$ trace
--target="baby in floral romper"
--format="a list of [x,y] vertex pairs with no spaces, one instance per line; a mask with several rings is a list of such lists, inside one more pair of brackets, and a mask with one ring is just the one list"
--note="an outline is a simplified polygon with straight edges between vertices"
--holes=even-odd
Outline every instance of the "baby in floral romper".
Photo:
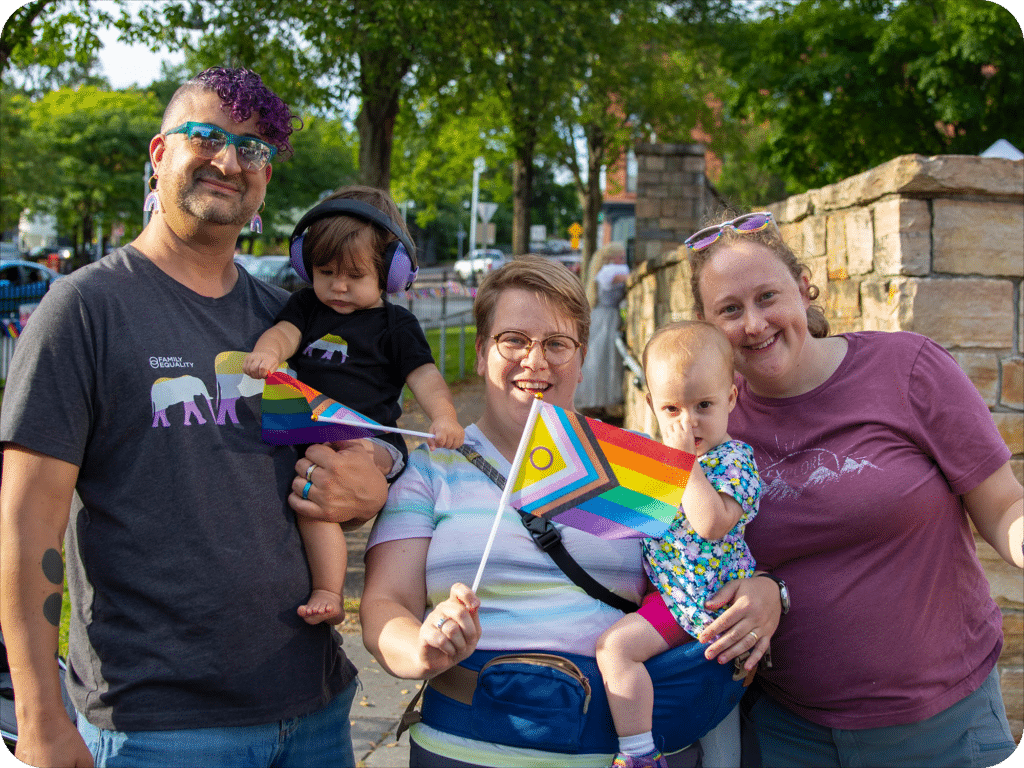
[[644,540],[645,568],[656,590],[645,596],[641,610],[618,621],[598,639],[596,657],[602,673],[619,741],[619,752],[613,763],[614,768],[643,768],[665,766],[665,760],[654,744],[652,734],[653,687],[643,661],[692,639],[724,609],[709,613],[704,603],[728,581],[753,575],[755,563],[742,536],[746,525],[756,514],[760,496],[760,481],[751,446],[728,437],[728,417],[736,402],[731,344],[720,330],[704,322],[677,322],[660,328],[649,340],[642,358],[648,388],[647,401],[656,416],[664,444],[697,455],[675,521],[662,538]]

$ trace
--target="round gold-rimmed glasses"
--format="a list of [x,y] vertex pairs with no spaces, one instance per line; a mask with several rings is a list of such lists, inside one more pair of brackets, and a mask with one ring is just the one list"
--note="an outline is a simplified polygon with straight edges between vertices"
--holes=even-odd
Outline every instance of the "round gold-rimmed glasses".
[[504,331],[491,337],[495,342],[498,353],[506,360],[518,363],[528,355],[534,344],[538,344],[546,361],[553,366],[559,366],[568,363],[582,344],[571,337],[563,334],[555,334],[543,339],[535,339],[517,331]]

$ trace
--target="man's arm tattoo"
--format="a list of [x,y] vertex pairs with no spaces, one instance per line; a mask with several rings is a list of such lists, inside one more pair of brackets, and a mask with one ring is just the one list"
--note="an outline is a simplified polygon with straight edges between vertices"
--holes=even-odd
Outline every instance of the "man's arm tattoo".
[[[42,567],[43,573],[47,580],[56,585],[63,586],[64,572],[64,564],[60,553],[57,549],[51,548],[44,553],[42,560]],[[62,591],[48,595],[43,605],[43,616],[54,626],[59,626],[62,606]]]

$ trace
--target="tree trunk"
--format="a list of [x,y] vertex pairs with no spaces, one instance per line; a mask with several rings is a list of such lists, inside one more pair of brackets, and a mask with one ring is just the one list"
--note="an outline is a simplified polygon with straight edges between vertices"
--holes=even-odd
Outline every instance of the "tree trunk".
[[600,186],[600,175],[605,155],[605,140],[603,131],[596,126],[586,131],[588,159],[587,179],[584,191],[579,197],[583,211],[583,243],[581,269],[581,278],[585,287],[588,299],[593,307],[596,303],[597,293],[594,277],[602,265],[595,263],[594,256],[597,246],[600,213],[603,202],[603,196]]
[[359,178],[361,184],[390,192],[391,157],[395,119],[398,113],[399,106],[397,97],[364,101],[355,122],[359,137]]
[[81,220],[82,244],[84,263],[89,263],[94,259],[95,251],[92,243],[93,233],[93,218],[91,214],[84,214]]
[[532,195],[533,167],[533,145],[523,149],[513,163],[513,219],[512,250],[515,255],[523,254],[529,252],[531,219],[530,214],[530,203]]
[[360,83],[362,103],[355,122],[360,140],[359,155],[359,179],[362,184],[390,192],[391,162],[395,121],[399,111],[402,82],[411,64],[409,59],[398,47],[360,52]]

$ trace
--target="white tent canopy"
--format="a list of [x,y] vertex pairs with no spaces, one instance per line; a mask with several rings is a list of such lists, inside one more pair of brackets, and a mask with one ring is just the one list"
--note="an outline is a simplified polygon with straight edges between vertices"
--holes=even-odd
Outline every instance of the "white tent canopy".
[[1008,141],[1004,139],[999,139],[987,149],[980,154],[981,157],[992,158],[1003,158],[1013,160],[1019,160],[1024,159],[1024,152],[1018,149]]

